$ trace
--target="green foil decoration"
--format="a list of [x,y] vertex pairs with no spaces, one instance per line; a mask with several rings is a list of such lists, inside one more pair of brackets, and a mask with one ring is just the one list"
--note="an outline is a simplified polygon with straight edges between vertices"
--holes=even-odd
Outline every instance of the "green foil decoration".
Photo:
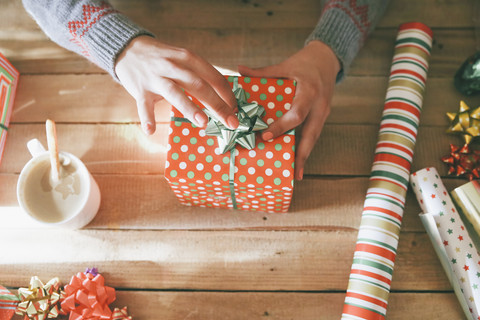
[[234,81],[233,91],[237,101],[238,107],[238,112],[237,114],[239,122],[238,128],[233,130],[226,127],[213,113],[206,109],[202,110],[209,116],[209,121],[205,130],[206,134],[208,135],[217,137],[220,153],[223,154],[233,149],[237,143],[247,149],[253,149],[255,146],[255,133],[259,131],[267,129],[268,125],[261,119],[266,113],[264,107],[255,102],[247,102],[246,93],[244,89],[238,86],[238,80],[236,77]]
[[456,89],[463,94],[468,96],[480,93],[480,52],[477,52],[468,58],[461,66],[456,73],[454,78],[454,82]]

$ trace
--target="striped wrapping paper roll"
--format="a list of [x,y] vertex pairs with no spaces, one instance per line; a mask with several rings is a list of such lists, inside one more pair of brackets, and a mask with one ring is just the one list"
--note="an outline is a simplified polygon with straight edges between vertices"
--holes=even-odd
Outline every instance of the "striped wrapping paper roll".
[[342,315],[342,319],[385,319],[386,312],[404,207],[406,193],[408,186],[410,170],[422,105],[432,40],[432,31],[424,24],[414,22],[400,25],[398,32],[380,128],[371,175],[365,201]]

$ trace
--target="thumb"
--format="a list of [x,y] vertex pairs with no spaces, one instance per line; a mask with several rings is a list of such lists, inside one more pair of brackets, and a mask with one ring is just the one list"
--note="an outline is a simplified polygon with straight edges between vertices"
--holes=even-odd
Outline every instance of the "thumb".
[[244,76],[256,77],[277,78],[288,77],[285,70],[280,63],[275,65],[267,66],[268,67],[254,68],[250,68],[246,66],[240,65],[238,66],[238,70],[241,75]]

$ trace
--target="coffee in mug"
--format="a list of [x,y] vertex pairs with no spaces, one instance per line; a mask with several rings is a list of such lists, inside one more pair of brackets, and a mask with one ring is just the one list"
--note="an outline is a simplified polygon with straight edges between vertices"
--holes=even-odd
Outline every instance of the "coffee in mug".
[[41,223],[51,225],[76,229],[87,225],[94,217],[99,209],[100,201],[100,192],[97,184],[83,163],[72,154],[64,152],[59,153],[61,163],[58,181],[53,181],[51,173],[51,165],[49,155],[37,139],[33,139],[28,145],[33,157],[22,170],[17,185],[17,195],[20,205],[28,215]]

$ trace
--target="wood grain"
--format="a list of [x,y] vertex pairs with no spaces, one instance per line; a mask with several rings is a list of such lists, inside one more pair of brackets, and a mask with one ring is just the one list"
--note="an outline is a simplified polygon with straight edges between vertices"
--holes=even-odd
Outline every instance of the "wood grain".
[[[130,315],[135,319],[141,320],[154,319],[172,320],[181,319],[241,320],[250,319],[304,320],[325,319],[339,319],[341,315],[344,293],[305,293],[283,292],[178,292],[132,291],[116,290],[117,300],[110,306],[120,308],[127,306]],[[463,319],[462,312],[453,293],[398,293],[394,292],[390,296],[388,319],[403,320],[407,317],[413,320],[434,317],[440,319]],[[21,320],[21,316],[15,316],[12,320]],[[430,303],[435,300],[435,307]],[[61,316],[57,319],[67,319]]]
[[[106,230],[81,230],[75,231],[31,229],[27,230],[9,228],[0,230],[4,238],[13,240],[14,246],[5,242],[0,243],[0,278],[5,286],[17,287],[25,283],[24,277],[37,274],[41,279],[57,276],[64,282],[68,281],[70,276],[90,266],[97,266],[108,278],[111,286],[121,288],[256,291],[274,290],[305,291],[346,290],[357,235],[357,231],[190,231]],[[392,290],[450,290],[450,285],[425,233],[401,233],[392,286]],[[141,212],[130,212],[133,216]]]

